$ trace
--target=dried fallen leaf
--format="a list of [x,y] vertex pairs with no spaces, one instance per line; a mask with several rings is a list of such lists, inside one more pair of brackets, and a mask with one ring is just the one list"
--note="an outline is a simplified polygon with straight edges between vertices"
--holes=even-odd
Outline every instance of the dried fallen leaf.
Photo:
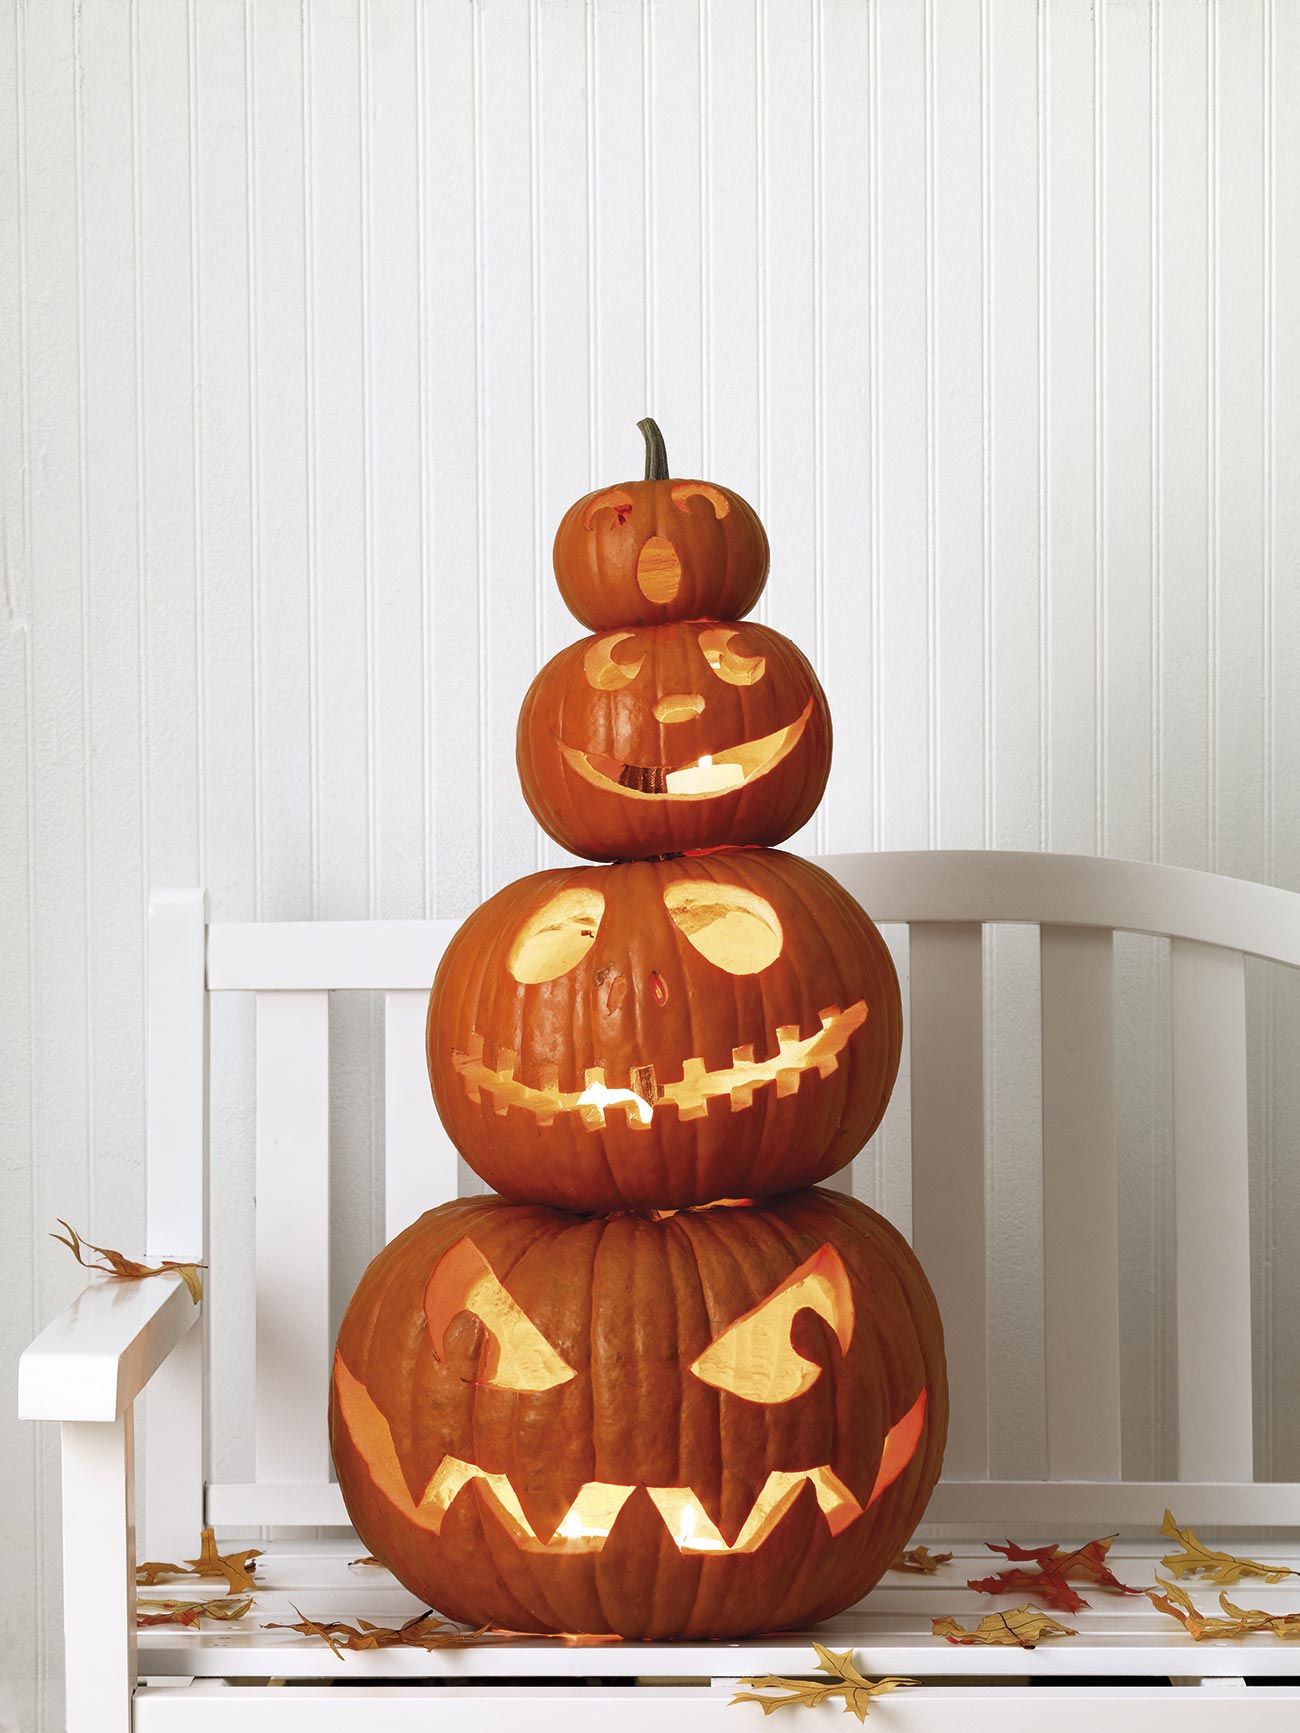
[[168,1599],[142,1599],[137,1602],[136,1625],[141,1628],[164,1625],[191,1626],[203,1618],[230,1621],[243,1617],[253,1605],[253,1596],[241,1598],[221,1597],[203,1601]]
[[1157,1577],[1157,1588],[1145,1590],[1154,1607],[1179,1620],[1193,1641],[1219,1639],[1236,1640],[1252,1635],[1269,1635],[1282,1640],[1300,1640],[1300,1613],[1273,1614],[1261,1609],[1243,1609],[1233,1604],[1222,1591],[1218,1598],[1223,1617],[1202,1613],[1187,1592],[1175,1582]]
[[349,1561],[350,1565],[355,1566],[381,1566],[381,1561],[371,1555],[367,1555]]
[[951,1561],[955,1555],[951,1553],[931,1554],[925,1545],[919,1545],[898,1554],[889,1567],[890,1571],[926,1575],[937,1574],[943,1565]]
[[1233,1586],[1244,1577],[1258,1578],[1270,1583],[1278,1582],[1297,1572],[1283,1566],[1271,1565],[1206,1547],[1192,1528],[1178,1526],[1171,1511],[1166,1509],[1161,1531],[1166,1537],[1177,1542],[1181,1550],[1161,1558],[1161,1564],[1176,1577],[1200,1575],[1221,1586]]
[[[206,1265],[164,1260],[154,1267],[128,1258],[118,1251],[83,1241],[69,1223],[57,1217],[67,1235],[51,1233],[51,1237],[71,1250],[81,1267],[103,1271],[123,1281],[139,1281],[171,1271],[180,1275],[196,1305],[201,1301],[202,1289],[198,1271]],[[88,1259],[83,1254],[87,1251],[98,1254],[97,1259]]]
[[[852,1651],[836,1652],[814,1642],[818,1668],[830,1676],[830,1682],[771,1675],[741,1679],[740,1683],[755,1688],[737,1694],[730,1700],[732,1704],[754,1701],[769,1715],[781,1708],[802,1706],[815,1708],[835,1698],[843,1698],[845,1712],[852,1713],[861,1723],[865,1720],[875,1697],[918,1683],[910,1678],[890,1677],[875,1681],[865,1678],[853,1664]],[[773,1696],[759,1694],[777,1690],[781,1695]]]
[[1089,1604],[1071,1585],[1069,1577],[1081,1577],[1113,1593],[1140,1594],[1142,1590],[1122,1584],[1108,1567],[1106,1556],[1115,1536],[1095,1539],[1066,1553],[1056,1544],[1035,1548],[1025,1548],[1009,1540],[1005,1544],[987,1543],[989,1550],[1002,1554],[1010,1561],[1030,1563],[1034,1569],[1005,1569],[989,1577],[969,1580],[968,1588],[990,1594],[1027,1594],[1058,1610],[1074,1612]]
[[137,1566],[137,1582],[151,1586],[162,1580],[190,1575],[202,1577],[225,1576],[228,1593],[249,1592],[257,1587],[253,1574],[255,1560],[262,1555],[260,1549],[250,1548],[224,1555],[218,1551],[213,1530],[205,1527],[201,1532],[201,1549],[199,1557],[180,1564],[160,1561],[146,1561]]
[[361,1618],[355,1626],[343,1621],[315,1621],[307,1618],[294,1606],[300,1617],[297,1623],[269,1623],[262,1628],[289,1630],[324,1641],[341,1660],[344,1650],[359,1651],[406,1646],[427,1650],[465,1646],[496,1639],[507,1634],[487,1625],[470,1631],[446,1621],[430,1611],[417,1615],[398,1627],[378,1625]]
[[1075,1630],[1062,1624],[1039,1610],[1026,1606],[984,1616],[974,1629],[962,1626],[955,1618],[948,1616],[931,1620],[933,1635],[945,1637],[950,1643],[980,1646],[1014,1646],[1029,1648],[1046,1639],[1077,1634]]

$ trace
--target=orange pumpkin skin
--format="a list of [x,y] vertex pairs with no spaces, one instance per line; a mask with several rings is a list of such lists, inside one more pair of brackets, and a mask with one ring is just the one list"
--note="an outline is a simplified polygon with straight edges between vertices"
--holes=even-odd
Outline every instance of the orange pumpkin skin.
[[573,615],[592,631],[700,618],[739,619],[754,606],[767,580],[769,545],[759,516],[738,493],[701,480],[667,479],[627,482],[590,493],[570,507],[559,525],[554,544],[554,570],[561,594]]
[[[897,1230],[861,1204],[830,1192],[798,1192],[764,1207],[589,1219],[493,1198],[460,1199],[425,1214],[378,1255],[365,1274],[339,1330],[329,1427],[340,1489],[362,1542],[424,1604],[465,1623],[646,1638],[721,1638],[807,1624],[839,1612],[873,1586],[915,1527],[939,1475],[948,1416],[939,1311],[918,1263]],[[759,1310],[805,1265],[833,1272],[838,1283],[833,1305],[805,1284],[766,1342],[758,1377],[752,1338],[704,1376],[692,1368],[735,1321]],[[555,1370],[541,1377],[500,1321],[502,1304],[527,1320],[521,1327]]]
[[467,919],[446,950],[432,989],[427,1028],[429,1071],[439,1113],[452,1140],[487,1183],[504,1195],[579,1210],[681,1207],[729,1197],[762,1197],[816,1182],[841,1168],[865,1144],[884,1112],[898,1066],[902,1023],[898,983],[888,949],[865,912],[833,878],[807,861],[775,850],[741,849],[663,860],[562,868],[529,876],[505,887]]
[[[617,860],[720,846],[781,843],[810,818],[823,794],[831,762],[831,723],[824,693],[807,659],[790,640],[762,625],[683,622],[654,628],[598,634],[565,648],[539,672],[522,703],[517,735],[517,762],[524,794],[536,819],[561,846],[590,859]],[[703,788],[697,767],[704,754],[712,761]]]

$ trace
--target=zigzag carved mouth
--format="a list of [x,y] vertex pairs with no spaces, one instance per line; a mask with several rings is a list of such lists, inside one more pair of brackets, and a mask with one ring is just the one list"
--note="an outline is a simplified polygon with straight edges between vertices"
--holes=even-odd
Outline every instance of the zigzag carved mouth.
[[801,714],[792,722],[767,735],[720,750],[706,758],[677,766],[627,764],[608,754],[582,751],[561,740],[557,743],[567,763],[590,782],[635,800],[706,800],[735,791],[771,770],[793,750],[803,733],[814,706],[810,698]]
[[804,1075],[814,1070],[824,1079],[837,1070],[838,1058],[853,1032],[865,1024],[869,1010],[863,999],[842,1010],[835,1006],[819,1011],[820,1030],[801,1038],[797,1024],[776,1028],[777,1051],[770,1059],[755,1060],[752,1043],[732,1050],[732,1065],[711,1072],[697,1055],[684,1061],[682,1079],[661,1085],[653,1065],[634,1067],[626,1086],[608,1086],[603,1066],[588,1067],[581,1090],[562,1091],[554,1067],[542,1067],[537,1086],[516,1078],[517,1054],[498,1049],[495,1066],[485,1063],[483,1037],[475,1032],[466,1051],[454,1048],[451,1063],[464,1082],[469,1099],[477,1105],[486,1091],[497,1115],[517,1106],[532,1112],[540,1125],[548,1125],[561,1113],[576,1112],[587,1129],[603,1129],[607,1108],[622,1107],[631,1130],[649,1130],[657,1109],[674,1105],[682,1121],[706,1116],[710,1099],[729,1096],[733,1112],[752,1106],[756,1088],[775,1083],[777,1099],[796,1092]]
[[[417,1503],[411,1495],[397,1457],[389,1425],[364,1386],[336,1354],[335,1382],[342,1418],[379,1491],[411,1521],[437,1535],[458,1496],[474,1483],[481,1485],[494,1514],[523,1550],[554,1555],[601,1551],[620,1513],[637,1488],[635,1483],[584,1482],[553,1532],[542,1535],[527,1517],[509,1476],[491,1472],[449,1454],[444,1456]],[[795,1502],[805,1484],[811,1485],[830,1534],[836,1537],[868,1510],[907,1467],[918,1448],[924,1425],[927,1392],[923,1389],[910,1409],[886,1434],[878,1473],[869,1497],[863,1504],[828,1465],[789,1471],[771,1470],[735,1540],[728,1542],[691,1487],[644,1487],[681,1553],[723,1555],[755,1551],[766,1540]]]

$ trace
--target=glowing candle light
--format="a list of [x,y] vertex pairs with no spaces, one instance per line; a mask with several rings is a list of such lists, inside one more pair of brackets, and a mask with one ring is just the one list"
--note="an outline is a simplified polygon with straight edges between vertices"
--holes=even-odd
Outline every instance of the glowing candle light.
[[700,757],[696,764],[668,772],[665,778],[665,789],[668,794],[716,794],[742,785],[745,779],[744,767],[737,763],[715,763],[711,755],[705,754]]

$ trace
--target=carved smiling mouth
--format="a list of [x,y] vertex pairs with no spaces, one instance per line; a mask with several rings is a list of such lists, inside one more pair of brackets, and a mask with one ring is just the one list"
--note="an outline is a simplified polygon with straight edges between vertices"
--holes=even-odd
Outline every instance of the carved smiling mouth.
[[559,747],[566,761],[586,779],[600,787],[613,787],[632,799],[673,800],[708,799],[737,790],[771,770],[791,752],[801,737],[814,706],[810,698],[800,716],[786,726],[752,741],[744,742],[681,766],[648,766],[627,764],[607,754],[581,751],[560,740]]
[[751,1107],[756,1088],[774,1082],[778,1099],[796,1092],[803,1076],[813,1070],[826,1079],[838,1068],[838,1058],[853,1032],[865,1024],[869,1012],[863,999],[842,1010],[834,1006],[819,1012],[820,1030],[801,1038],[797,1024],[776,1029],[777,1051],[770,1059],[755,1060],[752,1044],[733,1049],[731,1066],[709,1071],[698,1056],[685,1060],[681,1080],[660,1085],[653,1064],[633,1068],[627,1087],[607,1086],[604,1066],[587,1068],[582,1090],[561,1091],[555,1067],[541,1067],[537,1086],[516,1078],[517,1054],[498,1049],[495,1066],[485,1063],[483,1036],[474,1033],[467,1051],[453,1050],[451,1063],[464,1082],[469,1099],[477,1105],[486,1091],[498,1116],[517,1106],[533,1112],[539,1125],[550,1125],[557,1114],[577,1111],[586,1129],[603,1129],[607,1108],[622,1107],[631,1130],[649,1130],[660,1107],[675,1106],[682,1121],[706,1116],[710,1099],[729,1096],[732,1112]]
[[[476,1481],[483,1489],[497,1519],[523,1550],[554,1555],[601,1551],[623,1507],[638,1488],[636,1484],[585,1481],[551,1534],[541,1534],[528,1518],[509,1476],[485,1470],[450,1454],[444,1455],[417,1504],[411,1495],[396,1452],[389,1424],[365,1387],[336,1354],[334,1372],[341,1416],[379,1491],[411,1521],[437,1535],[458,1495]],[[909,1465],[919,1445],[927,1407],[924,1388],[910,1409],[887,1433],[875,1482],[864,1504],[828,1465],[789,1471],[772,1470],[734,1540],[729,1543],[691,1487],[644,1487],[681,1553],[722,1555],[756,1551],[790,1509],[806,1483],[811,1486],[830,1534],[836,1536],[867,1511]]]

